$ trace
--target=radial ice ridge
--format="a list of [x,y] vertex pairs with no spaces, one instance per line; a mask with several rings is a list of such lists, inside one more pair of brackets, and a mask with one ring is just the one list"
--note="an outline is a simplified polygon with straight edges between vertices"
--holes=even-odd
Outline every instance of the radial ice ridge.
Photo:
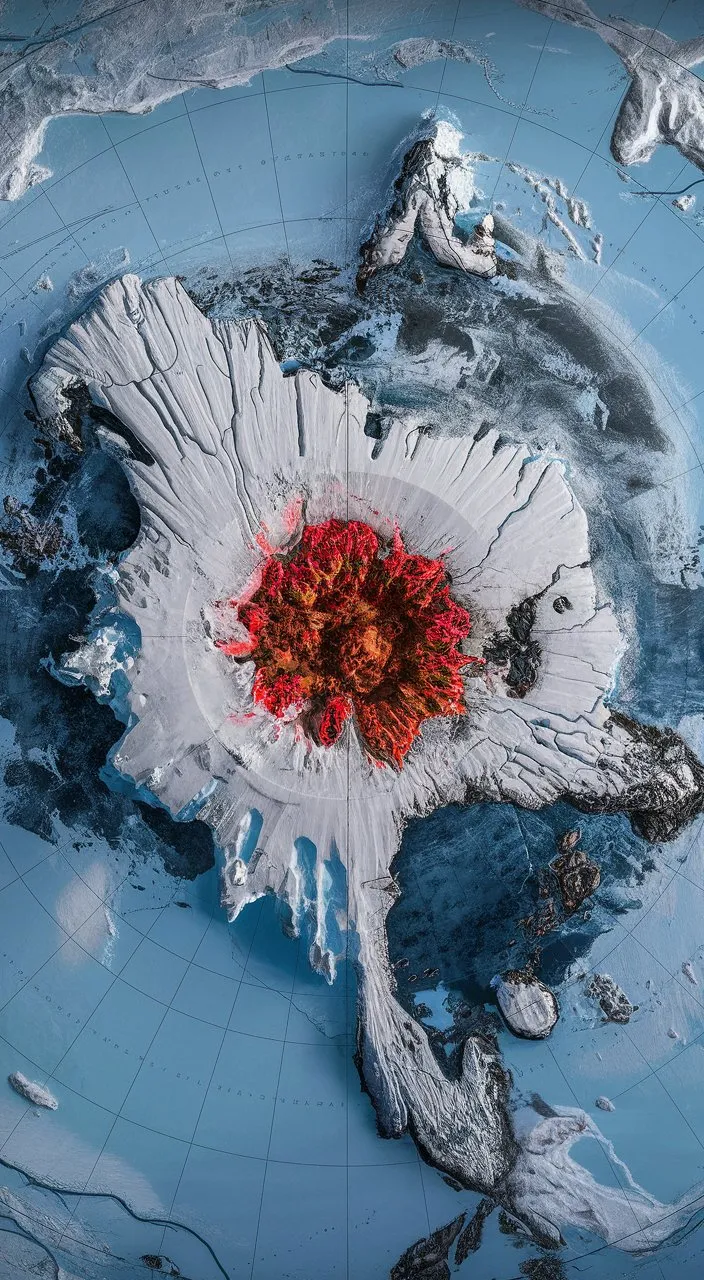
[[[141,508],[140,536],[116,569],[118,605],[140,627],[141,649],[129,671],[128,728],[113,755],[113,765],[176,815],[191,813],[196,800],[224,855],[223,897],[230,919],[267,891],[289,904],[294,932],[310,922],[312,963],[332,981],[346,925],[354,931],[359,980],[359,1063],[385,1135],[411,1131],[426,1157],[465,1185],[490,1191],[505,1184],[517,1157],[506,1109],[508,1082],[494,1047],[480,1036],[467,1039],[460,1079],[448,1081],[422,1029],[398,1003],[386,942],[385,918],[398,891],[391,870],[406,817],[479,795],[536,808],[566,794],[585,807],[629,810],[676,823],[689,818],[701,799],[701,768],[673,734],[665,752],[657,735],[612,716],[604,703],[623,644],[611,607],[599,601],[589,559],[587,522],[558,461],[500,441],[496,431],[465,439],[396,432],[379,451],[364,430],[369,404],[354,384],[334,392],[309,370],[284,377],[261,322],[208,321],[174,278],[144,283],[131,274],[106,286],[91,309],[50,349],[32,387],[39,414],[62,437],[80,441],[69,389],[83,383],[103,409],[102,441],[118,451]],[[303,526],[331,520],[362,520],[387,540],[398,528],[409,551],[444,561],[454,600],[474,619],[467,652],[478,658],[529,599],[530,633],[538,657],[529,688],[513,689],[502,661],[471,664],[464,685],[466,716],[439,716],[425,723],[399,769],[371,762],[351,720],[329,748],[310,739],[294,720],[280,720],[253,697],[254,662],[237,663],[217,646],[222,602],[255,590],[268,554],[296,546]],[[261,830],[253,840],[252,813],[260,814]]]

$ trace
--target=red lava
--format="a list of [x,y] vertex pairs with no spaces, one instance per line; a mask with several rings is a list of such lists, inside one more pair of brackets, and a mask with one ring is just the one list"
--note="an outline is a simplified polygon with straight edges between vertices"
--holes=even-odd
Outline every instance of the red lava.
[[339,738],[346,720],[353,716],[368,753],[375,761],[400,767],[426,718],[465,714],[461,670],[475,660],[459,650],[471,627],[469,613],[451,599],[444,561],[407,553],[399,532],[388,545],[365,522],[333,519],[304,527],[298,545],[290,552],[270,555],[263,566],[260,585],[246,600],[229,602],[249,634],[248,642],[219,640],[218,647],[237,660],[255,661],[254,699],[276,717],[298,715],[305,733],[319,745],[330,746]]

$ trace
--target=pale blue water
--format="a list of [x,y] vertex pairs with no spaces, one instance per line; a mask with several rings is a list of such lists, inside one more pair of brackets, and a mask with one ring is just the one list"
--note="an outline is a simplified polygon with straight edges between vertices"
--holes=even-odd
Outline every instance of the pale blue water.
[[[0,833],[0,1078],[16,1070],[49,1084],[60,1109],[39,1115],[7,1086],[0,1086],[0,1154],[8,1187],[22,1182],[10,1166],[75,1194],[40,1200],[66,1217],[69,1259],[73,1221],[92,1226],[124,1263],[102,1260],[103,1275],[144,1275],[140,1254],[166,1254],[193,1280],[229,1277],[380,1280],[414,1240],[476,1204],[476,1196],[456,1192],[420,1160],[411,1140],[381,1141],[354,1065],[354,975],[344,964],[332,988],[307,967],[307,942],[286,938],[273,901],[259,902],[229,927],[218,902],[217,868],[180,882],[152,852],[141,862],[120,842],[57,823],[50,842],[8,821]],[[560,177],[586,201],[604,238],[603,262],[570,266],[575,281],[630,322],[634,331],[623,337],[648,365],[648,341],[669,369],[667,428],[682,447],[675,473],[663,462],[662,482],[689,497],[701,491],[704,299],[697,273],[704,265],[704,227],[663,200],[628,197],[608,152],[609,127],[624,88],[620,62],[595,36],[556,24],[549,35],[545,18],[498,3],[433,6],[392,39],[424,33],[483,43],[503,73],[498,99],[478,67],[440,61],[405,74],[399,87],[369,86],[321,75],[268,71],[243,88],[184,93],[147,116],[61,119],[50,126],[41,160],[54,175],[15,204],[0,205],[0,404],[3,453],[15,490],[32,435],[23,387],[53,335],[82,310],[101,282],[124,271],[192,276],[204,266],[235,272],[285,256],[299,269],[318,259],[349,266],[393,175],[392,153],[425,111],[448,115],[464,129],[467,147],[499,159],[476,164],[485,206],[520,203],[525,225],[539,231],[543,212],[502,159]],[[562,1020],[545,1045],[499,1037],[518,1092],[591,1111],[637,1180],[665,1201],[683,1193],[703,1177],[702,992],[681,979],[681,962],[701,949],[704,887],[699,827],[643,864],[646,850],[620,818],[586,823],[601,861],[605,843],[624,880],[638,863],[638,882],[618,905],[605,893],[582,936],[556,941],[555,981],[575,956],[612,973],[642,1010],[627,1030],[585,1026],[571,1010],[572,986],[564,991]],[[437,905],[449,893],[447,924],[465,934],[462,950],[470,954],[481,886],[453,899],[450,861],[471,858],[491,883],[493,841],[514,869],[530,844],[536,861],[548,861],[563,814],[520,816],[508,808],[479,828],[476,812],[453,816],[453,843],[430,871],[422,851],[442,816],[414,830],[416,888],[403,886]],[[638,605],[644,642],[632,682],[633,707],[646,718],[673,723],[704,710],[696,645],[701,632],[698,598],[664,596]],[[566,1253],[566,1274],[696,1277],[702,1272],[699,1234],[641,1261],[573,1232]],[[500,1233],[495,1216],[462,1274],[505,1280],[535,1251]],[[681,188],[699,174],[672,149],[661,149],[631,184]],[[575,1154],[605,1183],[619,1180],[603,1149],[583,1142]],[[448,1026],[445,985],[417,989],[440,1030]],[[675,996],[680,1040],[669,1039],[648,981],[669,1009]],[[469,963],[439,981],[471,985],[478,980]],[[339,71],[340,48],[306,65]],[[593,1110],[601,1092],[616,1100],[613,1115]],[[37,1192],[25,1226],[40,1237]],[[697,33],[679,5],[670,8],[687,35]],[[685,401],[694,417],[684,428],[676,412]],[[686,611],[686,639],[672,644]],[[51,758],[52,724],[45,724],[44,744]],[[98,264],[84,286],[76,275]],[[48,274],[54,290],[35,287]],[[551,226],[547,243],[563,243]]]

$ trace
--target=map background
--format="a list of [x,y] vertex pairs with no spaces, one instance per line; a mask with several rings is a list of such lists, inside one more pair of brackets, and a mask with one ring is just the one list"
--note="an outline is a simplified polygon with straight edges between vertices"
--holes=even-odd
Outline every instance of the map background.
[[[273,902],[257,903],[233,928],[218,907],[216,869],[188,884],[173,880],[157,862],[142,867],[82,833],[60,830],[53,845],[6,823],[0,835],[1,1068],[48,1081],[60,1110],[38,1115],[6,1085],[0,1090],[0,1157],[53,1184],[116,1193],[141,1211],[192,1225],[210,1242],[230,1274],[263,1280],[314,1275],[382,1278],[412,1241],[476,1204],[477,1197],[453,1191],[418,1158],[412,1141],[381,1142],[353,1063],[354,977],[345,965],[332,989],[308,970],[306,946],[283,937]],[[500,159],[477,168],[488,202],[524,207],[524,224],[539,231],[543,211],[505,165],[510,160],[561,179],[587,202],[604,237],[602,264],[569,263],[573,280],[633,326],[613,333],[647,364],[650,343],[672,370],[667,424],[686,462],[660,479],[700,500],[704,225],[673,207],[670,198],[627,199],[608,142],[627,79],[618,58],[594,35],[503,3],[451,3],[409,13],[406,26],[380,35],[378,49],[419,33],[483,45],[501,71],[499,99],[479,67],[441,60],[402,75],[399,87],[362,84],[328,72],[349,55],[336,47],[295,71],[265,72],[243,88],[182,93],[147,116],[66,117],[50,124],[41,158],[53,176],[0,210],[0,395],[4,464],[13,484],[31,447],[24,386],[50,335],[81,311],[100,282],[124,270],[190,276],[204,265],[243,267],[284,255],[296,270],[316,257],[351,267],[371,219],[386,197],[395,149],[428,109],[459,122],[467,146]],[[607,969],[637,1003],[645,973],[656,983],[663,1003],[629,1027],[581,1031],[567,1015],[546,1044],[524,1044],[502,1035],[502,1049],[522,1091],[590,1110],[638,1181],[666,1201],[700,1182],[704,1167],[703,996],[682,974],[681,964],[702,954],[703,867],[699,823],[660,855],[639,907],[617,916],[586,957],[586,967]],[[165,1253],[199,1280],[220,1274],[195,1243],[116,1212],[109,1202],[82,1199],[75,1217],[94,1224],[116,1254]],[[697,1234],[647,1260],[602,1250],[594,1237],[569,1239],[567,1274],[698,1275],[700,1247]],[[672,148],[661,148],[646,166],[630,173],[632,188],[679,190],[701,175]],[[481,1252],[466,1263],[466,1273],[504,1280],[528,1256],[500,1234],[493,1217]],[[694,5],[649,1],[618,8],[675,36],[695,35]],[[623,1172],[602,1148],[583,1142],[577,1156],[603,1182],[623,1180]],[[66,9],[26,4],[4,10],[3,24],[64,21]],[[593,1110],[601,1092],[616,1100],[613,1116]],[[675,1015],[687,1032],[675,1043],[665,1033]],[[546,242],[564,248],[558,230],[549,227]],[[53,290],[36,285],[47,274]]]

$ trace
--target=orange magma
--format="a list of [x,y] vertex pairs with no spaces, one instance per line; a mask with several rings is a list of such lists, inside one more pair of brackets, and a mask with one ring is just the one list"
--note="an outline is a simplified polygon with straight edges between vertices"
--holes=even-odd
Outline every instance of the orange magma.
[[384,545],[375,531],[365,522],[333,519],[305,527],[294,549],[267,557],[257,589],[245,600],[228,602],[249,634],[249,641],[217,641],[221,649],[238,660],[255,662],[253,698],[276,717],[297,715],[305,733],[320,745],[331,746],[339,737],[346,719],[353,716],[367,752],[375,761],[400,767],[425,719],[466,713],[461,670],[476,659],[462,653],[459,646],[471,629],[469,612],[452,600],[444,561],[408,553],[397,530],[391,543]]

